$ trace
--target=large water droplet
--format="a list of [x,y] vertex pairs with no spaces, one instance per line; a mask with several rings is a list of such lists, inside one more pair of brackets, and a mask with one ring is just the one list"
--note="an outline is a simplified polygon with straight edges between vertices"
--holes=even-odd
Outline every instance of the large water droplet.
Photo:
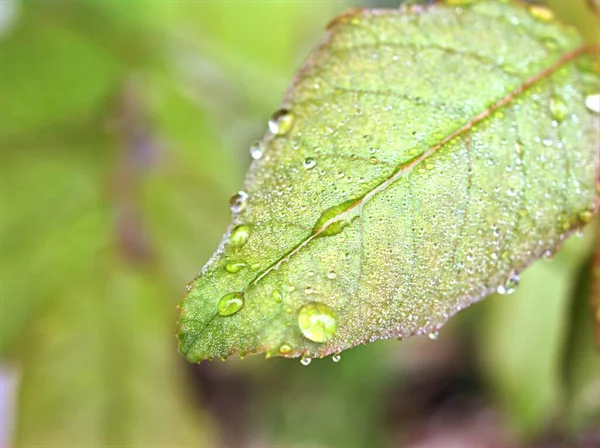
[[243,211],[247,205],[248,195],[245,191],[239,191],[233,195],[230,199],[230,208],[233,213],[239,213]]
[[514,293],[519,283],[520,279],[519,275],[512,273],[502,285],[498,286],[497,292],[502,295],[508,295]]
[[558,121],[563,121],[567,117],[568,113],[568,107],[566,103],[563,98],[555,94],[550,100],[550,111],[553,117]]
[[248,265],[245,262],[241,261],[232,261],[227,263],[226,262],[225,268],[228,272],[233,273],[237,273]]
[[264,146],[261,141],[256,141],[251,144],[251,145],[249,149],[249,152],[251,156],[254,160],[258,160],[263,156],[264,150]]
[[220,316],[228,316],[232,315],[236,313],[243,308],[244,304],[243,294],[239,292],[234,292],[225,295],[221,298],[217,306],[217,311]]
[[587,108],[591,111],[596,113],[600,113],[600,94],[594,94],[592,95],[588,95],[585,100],[585,104]]
[[277,289],[273,291],[272,296],[276,303],[281,303],[283,298],[283,296],[280,290]]
[[301,361],[300,361],[303,366],[309,366],[312,360],[311,358],[302,358]]
[[308,339],[315,342],[324,342],[329,340],[334,336],[337,331],[338,326],[333,309],[323,303],[313,302],[305,305],[299,310],[298,319],[298,325],[303,335]]
[[311,157],[307,157],[303,162],[303,167],[308,170],[309,170],[315,167],[317,163],[315,159]]
[[332,357],[332,361],[335,363],[338,363],[341,359],[341,355],[339,354],[337,354]]
[[274,113],[269,121],[268,125],[270,130],[273,134],[281,136],[287,134],[292,128],[294,124],[295,120],[295,115],[290,110],[284,109],[279,109]]
[[530,5],[529,10],[531,16],[538,20],[543,21],[549,21],[553,19],[554,15],[553,11],[544,6],[538,5]]
[[250,226],[243,224],[235,227],[232,231],[230,237],[230,245],[238,247],[243,246],[247,241],[250,235]]

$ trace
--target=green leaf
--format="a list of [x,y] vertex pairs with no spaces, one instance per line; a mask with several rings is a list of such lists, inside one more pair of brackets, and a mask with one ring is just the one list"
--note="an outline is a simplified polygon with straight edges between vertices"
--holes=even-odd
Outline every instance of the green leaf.
[[35,131],[67,122],[81,122],[89,117],[94,109],[112,93],[122,72],[115,57],[106,51],[83,34],[55,24],[50,17],[38,14],[31,8],[25,8],[24,16],[17,24],[12,34],[0,42],[0,97],[2,101],[2,111],[0,115],[0,137],[4,138]]
[[17,430],[15,440],[17,446],[216,446],[208,419],[189,405],[180,385],[183,379],[172,367],[174,362],[169,335],[173,329],[166,318],[172,308],[164,299],[166,291],[157,286],[150,273],[142,274],[104,253],[105,269],[77,279],[54,303],[52,308],[29,330],[26,340],[33,348],[23,357],[27,366],[22,377]]
[[552,262],[540,261],[525,272],[516,293],[510,296],[498,296],[491,298],[482,306],[484,313],[479,322],[477,345],[484,375],[491,386],[499,406],[505,417],[521,436],[529,439],[539,433],[561,410],[563,354],[568,334],[569,302],[574,294],[580,269],[588,254],[591,246],[590,235],[585,240],[573,239],[568,241],[565,248],[553,258]]
[[597,114],[585,106],[586,95],[598,92],[598,74],[590,72],[591,61],[576,32],[555,22],[551,11],[516,3],[486,1],[404,8],[397,10],[354,10],[333,20],[324,41],[300,70],[279,111],[275,114],[242,190],[231,198],[233,221],[214,256],[195,279],[181,307],[180,351],[192,362],[237,353],[266,352],[271,355],[318,357],[381,338],[406,337],[437,331],[450,316],[497,289],[509,291],[523,269],[545,253],[555,250],[570,233],[586,224],[598,207],[595,184],[598,156]]

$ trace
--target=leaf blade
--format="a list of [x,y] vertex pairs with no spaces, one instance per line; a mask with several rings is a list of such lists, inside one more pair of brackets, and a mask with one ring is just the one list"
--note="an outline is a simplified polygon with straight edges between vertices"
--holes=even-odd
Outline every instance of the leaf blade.
[[[375,339],[434,332],[451,315],[489,293],[584,224],[578,218],[580,212],[598,208],[592,181],[598,161],[594,150],[596,120],[585,109],[574,60],[587,51],[574,33],[532,16],[523,5],[482,2],[460,11],[444,5],[404,10],[357,10],[338,18],[329,26],[329,35],[301,69],[279,111],[293,111],[291,117],[278,112],[264,141],[265,155],[252,165],[244,187],[249,202],[234,217],[232,225],[252,224],[254,233],[242,248],[230,248],[227,233],[215,255],[192,285],[182,306],[180,349],[191,361],[234,353],[265,351],[274,354],[282,344],[293,347],[285,356],[321,356]],[[340,325],[336,336],[326,343],[315,343],[303,338],[295,321],[300,307],[315,301],[331,306]],[[224,293],[243,292],[245,312],[219,319],[214,306]],[[234,258],[261,267],[228,274],[222,268]],[[471,35],[486,29],[495,30],[477,43]],[[517,52],[509,45],[516,34],[522,47]],[[576,140],[586,149],[566,151]],[[580,193],[575,199],[564,195],[576,187]],[[333,232],[326,231],[343,220],[346,224]],[[269,300],[279,290],[283,301]]]

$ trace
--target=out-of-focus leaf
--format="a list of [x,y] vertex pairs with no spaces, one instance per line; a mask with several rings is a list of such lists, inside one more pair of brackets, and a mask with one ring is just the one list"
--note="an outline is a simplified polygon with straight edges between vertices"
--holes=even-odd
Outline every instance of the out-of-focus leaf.
[[84,277],[94,270],[98,252],[108,244],[107,210],[101,186],[113,152],[106,151],[108,143],[106,135],[96,129],[103,124],[94,122],[80,129],[70,127],[58,129],[53,133],[36,134],[18,140],[2,141],[7,147],[2,153],[2,169],[0,173],[0,200],[2,211],[0,230],[0,304],[2,311],[0,330],[0,353],[4,355],[19,345],[19,339],[31,318],[45,309],[47,302],[60,295],[62,290],[75,278]]
[[585,96],[597,90],[597,74],[586,71],[591,64],[577,34],[555,22],[549,10],[486,0],[459,8],[442,4],[398,10],[356,10],[333,21],[326,38],[299,73],[259,148],[242,192],[232,197],[233,222],[216,253],[192,284],[182,306],[180,350],[191,362],[236,353],[264,352],[286,356],[318,357],[381,338],[404,337],[436,331],[452,314],[499,288],[509,290],[523,268],[548,251],[554,250],[566,235],[583,226],[597,209],[595,177],[598,160],[598,116],[585,107]]
[[597,11],[594,15],[594,2],[597,8],[597,0],[575,0],[571,1],[557,0],[544,0],[544,4],[546,4],[554,10],[557,16],[563,21],[574,26],[578,29],[582,36],[588,43],[596,45],[600,44],[600,34],[597,29],[599,25]]
[[48,17],[41,16],[26,8],[28,12],[16,25],[8,37],[0,41],[0,96],[2,103],[0,118],[0,137],[5,138],[19,134],[31,133],[50,126],[68,122],[83,122],[90,117],[96,107],[106,100],[114,88],[122,72],[116,59],[82,34],[54,24]]
[[186,404],[180,385],[182,380],[172,367],[175,362],[169,335],[173,331],[167,317],[172,307],[164,298],[167,292],[158,285],[151,274],[141,274],[105,254],[104,258],[96,259],[98,269],[86,276],[73,279],[70,287],[53,303],[53,307],[30,329],[26,339],[32,348],[23,359],[26,366],[22,380],[16,440],[16,446],[215,446],[207,419]]
[[[562,363],[564,379],[564,401],[561,411],[562,421],[569,432],[575,435],[579,434],[588,427],[597,423],[600,416],[600,355],[594,342],[594,317],[590,318],[589,298],[593,290],[598,289],[597,276],[593,283],[590,276],[593,266],[593,255],[581,268],[575,281],[575,288],[569,313],[569,325]],[[600,248],[600,235],[596,235],[596,247]]]
[[569,313],[569,300],[573,296],[581,266],[590,252],[591,239],[589,233],[584,240],[571,239],[551,262],[540,261],[526,271],[515,293],[509,296],[495,296],[484,303],[478,331],[478,348],[487,380],[495,391],[496,398],[507,419],[526,439],[537,433],[561,411],[563,354],[568,330],[567,317]]

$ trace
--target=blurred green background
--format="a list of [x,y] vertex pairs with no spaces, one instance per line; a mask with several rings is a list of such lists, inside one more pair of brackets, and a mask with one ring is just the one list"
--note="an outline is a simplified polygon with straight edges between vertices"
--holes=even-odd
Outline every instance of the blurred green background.
[[[239,188],[250,160],[248,145],[264,134],[267,116],[276,109],[288,83],[333,16],[353,6],[393,6],[398,2],[290,1],[41,1],[0,0],[0,301],[0,442],[1,446],[110,447],[388,447],[431,448],[589,446],[600,444],[600,361],[594,347],[588,306],[595,221],[582,238],[572,238],[552,260],[539,261],[525,273],[515,295],[492,297],[455,317],[434,340],[381,341],[344,352],[340,363],[316,359],[308,368],[295,361],[254,357],[189,365],[176,353],[176,305],[189,282],[212,253],[229,221],[228,197]],[[588,41],[600,42],[596,19],[579,0],[551,0],[561,17],[579,27]]]

